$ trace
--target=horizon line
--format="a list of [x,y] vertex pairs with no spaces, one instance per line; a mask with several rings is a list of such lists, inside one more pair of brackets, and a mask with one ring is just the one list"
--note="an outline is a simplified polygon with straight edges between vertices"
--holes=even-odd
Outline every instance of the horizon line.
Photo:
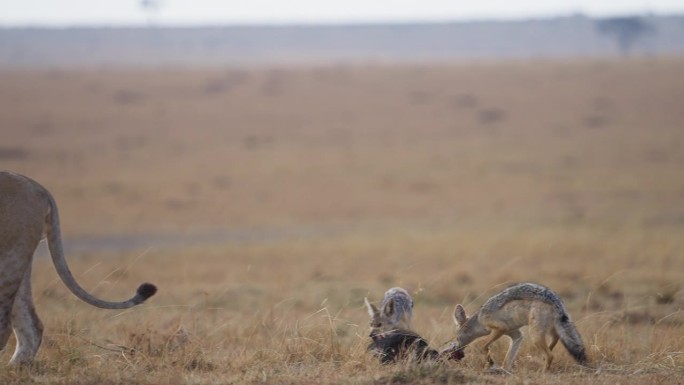
[[378,18],[372,19],[278,21],[274,20],[227,21],[223,22],[217,21],[206,22],[198,21],[156,21],[154,17],[148,17],[148,21],[132,22],[75,22],[55,23],[35,22],[13,23],[0,23],[0,29],[93,29],[97,28],[108,29],[179,28],[219,28],[242,27],[249,28],[270,27],[352,27],[406,25],[429,25],[452,24],[487,23],[509,23],[539,21],[548,21],[556,19],[583,18],[597,20],[626,17],[684,17],[684,10],[673,12],[659,12],[647,11],[594,15],[584,12],[568,12],[540,14],[525,16],[497,16],[462,18],[445,18],[387,19]]

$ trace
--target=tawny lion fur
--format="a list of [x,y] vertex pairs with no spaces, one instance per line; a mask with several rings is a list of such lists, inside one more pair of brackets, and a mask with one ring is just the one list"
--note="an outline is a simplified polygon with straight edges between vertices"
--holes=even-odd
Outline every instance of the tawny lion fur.
[[60,277],[67,287],[80,299],[94,306],[107,309],[126,309],[141,303],[156,293],[156,286],[149,284],[142,284],[131,299],[121,302],[112,302],[100,300],[89,293],[78,284],[69,269],[64,256],[62,244],[57,206],[51,194],[42,186],[28,177],[8,172],[0,172],[0,350],[5,348],[12,328],[17,340],[16,349],[10,361],[11,364],[23,364],[32,362],[41,344],[43,329],[43,325],[36,313],[31,292],[31,268],[34,251],[42,238],[46,237],[53,262]]

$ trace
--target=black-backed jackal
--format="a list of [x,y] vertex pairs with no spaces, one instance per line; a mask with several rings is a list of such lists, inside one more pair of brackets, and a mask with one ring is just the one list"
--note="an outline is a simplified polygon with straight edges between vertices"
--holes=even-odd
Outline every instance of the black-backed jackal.
[[[467,318],[464,308],[460,304],[456,305],[454,312],[454,321],[458,328],[455,341],[440,354],[445,354],[465,347],[478,338],[489,336],[483,348],[489,368],[493,365],[489,350],[489,346],[504,334],[511,338],[511,342],[502,367],[509,372],[522,340],[522,334],[519,329],[527,324],[532,342],[546,355],[545,370],[549,369],[553,359],[552,351],[559,339],[574,359],[581,365],[586,365],[587,359],[584,344],[567,311],[560,297],[550,289],[541,285],[530,283],[520,283],[506,289],[487,300],[477,312]],[[551,336],[551,342],[547,346],[547,336]]]
[[395,287],[386,292],[379,309],[365,298],[365,303],[371,318],[370,325],[371,329],[369,337],[373,340],[367,349],[377,355],[384,365],[401,359],[412,357],[417,360],[430,359],[436,359],[438,355],[436,350],[429,348],[428,342],[419,335],[412,331],[413,301],[408,292],[402,288]]
[[380,305],[380,309],[369,302],[367,298],[364,299],[369,314],[371,318],[370,325],[371,327],[370,338],[392,330],[412,330],[413,305],[413,301],[410,295],[405,289],[399,287],[395,287],[386,291]]

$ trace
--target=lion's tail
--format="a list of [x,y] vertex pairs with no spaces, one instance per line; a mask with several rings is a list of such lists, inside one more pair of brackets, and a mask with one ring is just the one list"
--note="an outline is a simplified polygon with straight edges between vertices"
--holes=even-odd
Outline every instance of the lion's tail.
[[153,284],[147,283],[141,284],[132,298],[122,302],[117,302],[105,301],[97,298],[88,292],[79,285],[75,279],[69,268],[64,255],[60,227],[58,210],[56,203],[50,193],[46,191],[49,203],[49,214],[47,220],[47,235],[48,247],[57,272],[64,283],[72,293],[85,302],[96,307],[108,309],[126,309],[142,303],[148,298],[155,294],[157,289]]

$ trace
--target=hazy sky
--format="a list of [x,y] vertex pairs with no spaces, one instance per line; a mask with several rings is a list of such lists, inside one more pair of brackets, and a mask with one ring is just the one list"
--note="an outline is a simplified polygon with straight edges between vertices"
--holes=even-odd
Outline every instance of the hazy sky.
[[[593,16],[605,16],[651,12],[658,14],[676,13],[684,14],[684,0],[487,0],[473,1],[445,0],[239,0],[145,0],[159,2],[158,10],[149,13],[153,22],[159,25],[286,23],[328,23],[390,21],[414,21],[435,20],[439,21],[508,18],[541,17],[581,12]],[[0,0],[0,26],[43,25],[61,26],[82,25],[127,25],[146,24],[148,14],[142,11],[141,0]]]

